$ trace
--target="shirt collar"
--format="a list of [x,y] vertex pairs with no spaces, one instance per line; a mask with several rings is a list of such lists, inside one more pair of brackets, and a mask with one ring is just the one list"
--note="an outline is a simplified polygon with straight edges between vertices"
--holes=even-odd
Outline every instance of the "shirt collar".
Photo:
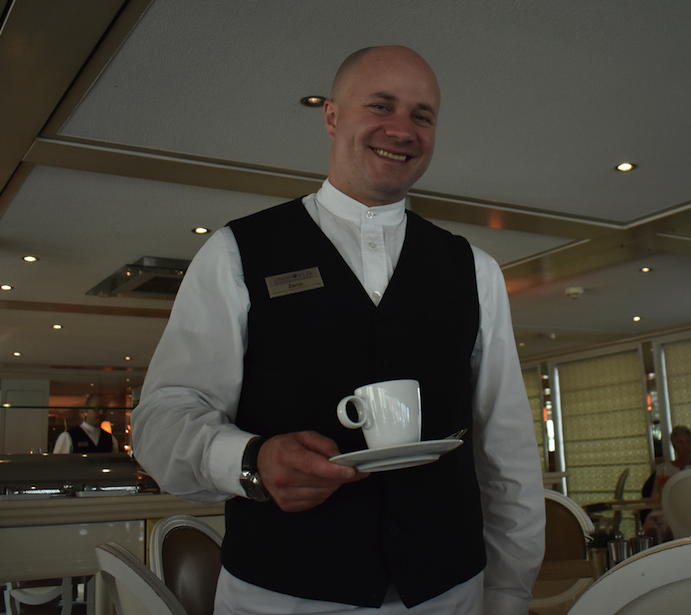
[[100,430],[100,427],[95,427],[90,425],[85,421],[81,423],[81,427],[88,433],[92,433],[90,434],[96,433],[97,430]]
[[373,207],[368,207],[338,190],[326,179],[316,195],[316,201],[332,214],[336,216],[359,224],[363,222],[373,223],[384,226],[393,226],[401,223],[405,216],[405,199],[390,204]]

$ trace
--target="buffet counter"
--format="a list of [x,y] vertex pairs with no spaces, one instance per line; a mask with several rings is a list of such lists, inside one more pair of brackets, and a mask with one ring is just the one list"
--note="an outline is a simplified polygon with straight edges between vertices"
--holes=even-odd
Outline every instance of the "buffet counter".
[[127,495],[92,497],[54,497],[43,499],[28,498],[21,500],[0,501],[0,528],[15,528],[31,526],[50,526],[58,524],[77,524],[137,520],[156,519],[176,514],[186,514],[194,516],[224,515],[224,504],[205,505],[186,502],[172,495],[154,494],[129,494]]
[[224,504],[204,505],[185,502],[171,495],[148,494],[94,497],[63,497],[6,501],[0,501],[0,581],[16,581],[93,575],[98,569],[94,549],[99,544],[111,541],[118,542],[144,561],[151,528],[158,519],[177,514],[186,514],[200,517],[217,529],[222,529]]
[[111,615],[115,612],[102,584],[95,555],[95,546],[112,541],[122,545],[143,561],[147,561],[148,540],[153,526],[160,518],[180,514],[184,514],[200,517],[223,535],[224,531],[223,518],[224,504],[204,505],[185,502],[171,495],[150,494],[92,497],[54,497],[43,499],[0,501],[0,582],[15,581],[29,581],[70,577],[93,577],[87,588],[88,613],[99,615]]

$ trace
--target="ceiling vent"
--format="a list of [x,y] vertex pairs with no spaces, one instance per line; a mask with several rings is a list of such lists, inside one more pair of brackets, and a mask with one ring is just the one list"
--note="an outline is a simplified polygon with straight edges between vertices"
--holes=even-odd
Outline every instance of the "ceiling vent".
[[86,295],[95,295],[103,297],[112,297],[158,299],[171,300],[175,298],[180,284],[189,265],[190,261],[152,257],[143,257],[134,263],[123,267],[87,292]]

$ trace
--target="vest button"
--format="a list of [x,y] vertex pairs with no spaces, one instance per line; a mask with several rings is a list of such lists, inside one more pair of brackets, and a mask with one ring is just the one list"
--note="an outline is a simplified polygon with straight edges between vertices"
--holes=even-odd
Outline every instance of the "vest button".
[[390,361],[385,359],[380,361],[380,366],[383,368],[388,368],[390,365]]
[[400,532],[399,526],[391,525],[388,530],[390,536],[398,536]]

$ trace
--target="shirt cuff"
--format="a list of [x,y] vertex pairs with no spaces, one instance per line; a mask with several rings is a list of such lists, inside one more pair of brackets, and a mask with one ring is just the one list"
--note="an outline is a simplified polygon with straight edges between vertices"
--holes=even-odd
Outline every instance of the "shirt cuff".
[[242,468],[242,459],[246,446],[255,435],[241,430],[233,425],[229,429],[225,429],[216,436],[211,444],[209,459],[209,468],[211,480],[217,490],[234,496],[238,495],[245,496],[245,492],[239,481]]

